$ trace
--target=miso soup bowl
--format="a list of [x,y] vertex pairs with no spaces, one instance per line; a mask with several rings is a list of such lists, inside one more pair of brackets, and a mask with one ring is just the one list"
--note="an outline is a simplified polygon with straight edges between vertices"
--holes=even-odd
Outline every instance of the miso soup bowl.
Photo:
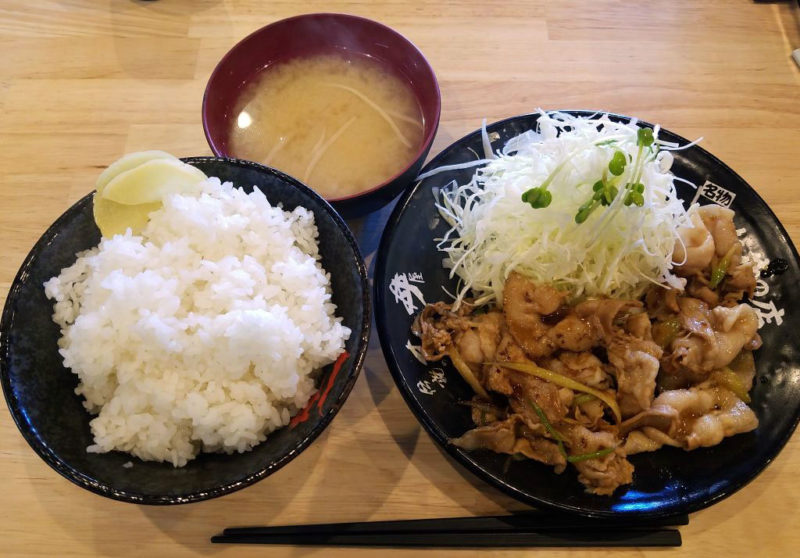
[[420,51],[407,39],[387,26],[358,16],[328,13],[302,15],[275,22],[256,31],[234,46],[221,60],[212,73],[205,91],[202,108],[202,116],[205,135],[212,151],[216,156],[242,158],[230,148],[230,132],[237,116],[235,109],[238,99],[249,84],[265,69],[294,59],[329,54],[337,54],[367,56],[380,63],[385,69],[409,84],[421,110],[423,122],[423,139],[417,152],[398,173],[364,191],[349,196],[326,199],[345,218],[361,216],[387,204],[408,186],[417,175],[429,151],[438,127],[441,108],[441,98],[437,80],[430,65]]

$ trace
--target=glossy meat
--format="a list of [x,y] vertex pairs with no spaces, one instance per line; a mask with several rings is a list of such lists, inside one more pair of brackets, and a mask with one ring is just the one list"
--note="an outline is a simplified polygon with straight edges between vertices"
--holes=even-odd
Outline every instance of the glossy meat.
[[653,286],[647,292],[645,296],[645,303],[647,312],[650,317],[658,320],[679,312],[678,298],[680,291],[673,289],[660,286]]
[[[645,451],[652,451],[664,444],[679,446],[687,450],[717,445],[726,437],[751,431],[758,426],[758,421],[752,410],[732,393],[726,389],[708,384],[692,388],[666,391],[654,399],[652,408],[622,424],[621,433],[634,428],[641,433],[631,437],[630,433],[623,449],[629,454]],[[643,436],[649,439],[644,441]]]
[[617,388],[617,397],[623,417],[629,417],[649,408],[654,396],[656,381],[659,369],[659,360],[649,352],[633,349],[624,344],[616,344],[608,349],[608,357],[610,362],[616,370]]
[[480,449],[488,449],[495,452],[513,455],[520,454],[543,463],[556,466],[556,471],[561,472],[566,465],[566,461],[555,443],[542,437],[526,437],[519,434],[520,427],[523,423],[518,415],[513,415],[502,421],[498,421],[488,425],[477,427],[468,431],[463,436],[450,440],[456,446],[469,451]]
[[574,315],[568,315],[547,331],[547,336],[557,348],[575,352],[579,352],[586,351],[597,345],[599,341],[599,337],[595,329],[586,321]]
[[742,304],[729,308],[719,306],[710,311],[706,304],[696,299],[684,298],[681,301],[681,312],[679,316],[682,325],[689,335],[676,339],[672,344],[672,352],[670,358],[675,365],[688,371],[695,382],[704,380],[710,372],[728,365],[744,348],[756,347],[761,343],[757,333],[758,320],[754,309],[748,305]]
[[678,232],[679,239],[674,246],[672,261],[676,264],[675,271],[678,275],[686,277],[702,271],[709,266],[715,253],[715,245],[712,235],[706,227],[699,212],[694,208],[689,211],[689,215],[692,226],[679,227]]
[[469,451],[479,449],[488,449],[500,453],[514,453],[516,443],[518,438],[515,432],[515,425],[516,419],[512,421],[508,419],[503,421],[497,421],[487,425],[479,426],[468,431],[463,435],[457,438],[452,439],[451,442],[458,447]]
[[551,358],[543,361],[544,367],[555,372],[568,376],[585,385],[600,389],[606,389],[610,387],[612,382],[612,377],[605,368],[602,362],[593,353],[587,351],[579,353],[567,352],[563,352],[555,358]]
[[[691,209],[689,213],[693,228],[681,228],[678,233],[682,241],[676,242],[673,255],[673,262],[677,264],[675,271],[678,275],[688,278],[686,290],[690,296],[701,299],[712,307],[721,304],[727,306],[735,304],[746,294],[752,296],[756,284],[756,280],[752,264],[742,262],[742,246],[737,236],[733,218],[735,213],[729,209],[714,204]],[[712,269],[721,265],[722,261],[726,261],[724,280],[713,288],[708,285]]]
[[538,286],[516,272],[512,272],[505,283],[503,301],[503,311],[508,328],[515,340],[530,358],[534,359],[551,354],[557,347],[556,342],[547,335],[549,328],[542,318],[557,311],[563,302],[565,294],[549,286]]
[[[580,481],[586,488],[587,492],[600,495],[611,495],[618,487],[632,482],[633,467],[622,452],[616,450],[602,457],[580,461],[573,464],[578,471]],[[589,454],[605,449],[618,447],[618,440],[614,433],[609,431],[592,431],[580,425],[571,425],[562,430],[566,439],[565,444],[573,456]]]
[[494,311],[469,317],[465,328],[459,331],[455,336],[455,344],[463,359],[468,363],[480,366],[483,362],[494,360],[497,347],[503,331],[503,315],[499,312]]
[[635,301],[604,299],[594,299],[579,304],[575,310],[576,314],[594,325],[604,342],[609,362],[613,368],[617,384],[617,396],[623,416],[631,416],[649,407],[653,397],[662,351],[652,340],[649,318],[646,313],[641,312],[642,303]]
[[450,305],[443,302],[438,302],[434,304],[427,304],[415,319],[412,325],[412,332],[421,339],[421,350],[424,357],[427,361],[437,361],[444,357],[453,341],[452,337],[453,333],[465,330],[468,326],[468,321],[462,313],[453,312]]
[[734,302],[739,300],[745,295],[752,296],[756,286],[756,277],[752,263],[740,263],[732,265],[728,272],[723,286],[723,290],[727,300]]
[[[551,287],[536,284],[517,273],[511,273],[505,285],[502,310],[475,313],[467,303],[457,312],[443,302],[427,306],[415,322],[413,330],[421,336],[424,358],[435,361],[447,354],[476,393],[470,413],[476,426],[451,442],[467,450],[483,449],[530,458],[552,466],[560,473],[571,462],[587,492],[606,496],[632,481],[633,467],[626,456],[669,445],[689,450],[713,445],[730,436],[757,428],[756,415],[739,397],[747,400],[755,369],[751,351],[760,346],[756,311],[733,298],[753,280],[752,270],[741,262],[741,249],[729,212],[709,209],[691,213],[697,228],[686,233],[687,261],[679,272],[686,278],[686,292],[654,286],[640,300],[589,299],[572,306],[565,303],[565,293]],[[724,281],[711,288],[711,270],[726,256],[732,262]],[[503,363],[526,364],[528,371],[508,369]],[[597,390],[615,399],[614,406],[592,391]],[[617,424],[614,407],[618,406],[623,421]]]
[[575,306],[575,314],[580,318],[585,320],[593,326],[604,343],[609,343],[619,338],[623,330],[615,321],[620,316],[626,316],[632,310],[642,308],[642,303],[638,301],[615,299],[590,299]]
[[509,402],[511,409],[529,419],[528,422],[533,425],[540,422],[531,404],[536,404],[544,413],[552,424],[557,424],[567,415],[567,407],[562,399],[560,391],[556,385],[524,373],[503,368],[504,373],[508,375],[509,381],[512,386],[513,394]]
[[714,204],[699,207],[696,211],[706,229],[713,239],[715,252],[718,257],[724,256],[738,241],[735,226],[733,220],[734,214],[733,210]]

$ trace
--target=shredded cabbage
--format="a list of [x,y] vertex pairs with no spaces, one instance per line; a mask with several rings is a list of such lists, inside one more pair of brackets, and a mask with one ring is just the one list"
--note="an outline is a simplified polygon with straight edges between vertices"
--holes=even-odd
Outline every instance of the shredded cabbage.
[[[502,304],[503,285],[511,271],[517,271],[538,282],[547,283],[569,292],[572,301],[592,296],[635,298],[642,294],[649,282],[682,289],[685,282],[672,273],[672,251],[678,237],[678,227],[691,225],[682,201],[678,198],[670,171],[672,157],[665,142],[658,140],[658,126],[653,131],[654,143],[644,151],[638,182],[644,185],[642,206],[624,204],[625,184],[636,181],[637,133],[640,128],[635,121],[625,124],[612,121],[607,115],[578,117],[563,113],[539,111],[538,127],[510,139],[498,153],[485,153],[491,159],[465,184],[452,183],[438,190],[436,206],[451,228],[436,246],[447,255],[443,264],[460,279],[455,305],[459,305],[468,292],[476,305]],[[609,205],[600,207],[581,223],[576,223],[576,212],[593,194],[593,185],[607,173],[609,162],[617,149],[629,160],[618,180],[619,192]],[[535,208],[521,199],[524,192],[542,186],[549,177],[552,200],[546,208]],[[489,142],[483,127],[484,145]]]

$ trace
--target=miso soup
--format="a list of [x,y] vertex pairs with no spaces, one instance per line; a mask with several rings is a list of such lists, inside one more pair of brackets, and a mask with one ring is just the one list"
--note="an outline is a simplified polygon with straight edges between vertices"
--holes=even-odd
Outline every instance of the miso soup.
[[350,58],[334,54],[294,60],[268,68],[246,88],[236,107],[237,118],[230,133],[230,150],[235,156],[262,163],[280,170],[304,182],[325,198],[339,198],[370,189],[399,173],[411,162],[421,145],[423,131],[421,110],[408,83],[385,70],[378,62],[364,57]]

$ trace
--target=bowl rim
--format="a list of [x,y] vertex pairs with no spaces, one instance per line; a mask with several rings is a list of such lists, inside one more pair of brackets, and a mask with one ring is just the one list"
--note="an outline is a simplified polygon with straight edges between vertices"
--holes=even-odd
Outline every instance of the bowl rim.
[[174,505],[202,501],[232,493],[258,482],[286,465],[308,447],[327,427],[344,404],[352,390],[363,366],[369,343],[371,324],[371,294],[366,266],[354,235],[342,218],[324,198],[294,178],[279,171],[251,161],[226,157],[206,156],[180,158],[186,163],[205,162],[222,162],[229,165],[251,168],[274,175],[311,197],[321,201],[321,210],[327,212],[344,236],[344,240],[353,251],[361,287],[363,313],[361,323],[361,334],[356,341],[356,349],[353,354],[353,361],[348,371],[348,378],[339,397],[314,426],[312,430],[285,454],[254,472],[236,480],[210,489],[198,490],[179,495],[154,496],[130,490],[120,490],[93,479],[65,462],[31,432],[30,423],[26,420],[8,374],[9,330],[15,315],[14,301],[19,295],[23,280],[44,246],[57,234],[63,225],[90,204],[95,192],[88,193],[63,212],[47,229],[36,242],[25,258],[11,284],[0,319],[0,382],[9,411],[16,426],[29,446],[55,471],[78,486],[105,497],[129,503],[151,505]]
[[313,12],[289,17],[273,22],[255,30],[240,40],[223,55],[209,76],[204,92],[201,106],[203,130],[208,145],[215,156],[223,158],[237,158],[224,153],[218,146],[209,129],[210,95],[212,85],[224,72],[225,65],[237,56],[236,51],[249,41],[277,26],[307,19],[328,18],[338,19],[342,21],[356,21],[373,26],[385,33],[393,35],[408,45],[411,51],[415,52],[425,71],[430,74],[435,94],[435,114],[430,126],[413,158],[402,168],[388,179],[368,189],[349,195],[333,198],[322,198],[331,203],[347,201],[367,195],[382,189],[401,177],[406,172],[430,149],[437,133],[441,115],[441,92],[436,75],[431,65],[420,49],[409,39],[394,29],[377,21],[357,15],[333,12]]
[[[783,438],[777,440],[772,453],[745,477],[728,485],[718,492],[688,503],[682,500],[678,509],[670,509],[668,513],[661,511],[625,512],[590,510],[563,502],[557,502],[529,494],[483,468],[468,457],[468,452],[453,445],[441,431],[436,423],[429,418],[413,395],[411,389],[394,357],[389,332],[385,324],[387,301],[381,280],[386,273],[389,244],[395,236],[397,224],[422,181],[417,181],[401,195],[385,225],[380,241],[376,257],[373,284],[374,311],[381,349],[392,377],[407,405],[416,419],[441,450],[478,479],[520,502],[534,506],[591,518],[606,518],[652,519],[672,516],[682,513],[692,513],[706,508],[733,495],[756,479],[774,460],[785,447],[800,423],[800,404],[793,410],[792,425]],[[692,146],[726,171],[738,177],[751,189],[752,193],[763,205],[774,220],[778,229],[788,241],[788,246],[795,259],[800,261],[800,255],[782,223],[757,191],[732,168],[709,151],[698,145]],[[653,124],[639,118],[603,110],[573,109],[552,109],[544,112],[559,112],[581,116],[604,115],[624,121],[634,121],[646,127],[654,128]],[[444,154],[456,145],[481,134],[481,127],[464,135],[442,149],[423,169],[435,168]],[[537,111],[499,119],[485,125],[485,129],[497,127],[523,118],[537,116]],[[687,139],[666,128],[660,128],[661,132],[670,135],[682,143],[691,143]]]

